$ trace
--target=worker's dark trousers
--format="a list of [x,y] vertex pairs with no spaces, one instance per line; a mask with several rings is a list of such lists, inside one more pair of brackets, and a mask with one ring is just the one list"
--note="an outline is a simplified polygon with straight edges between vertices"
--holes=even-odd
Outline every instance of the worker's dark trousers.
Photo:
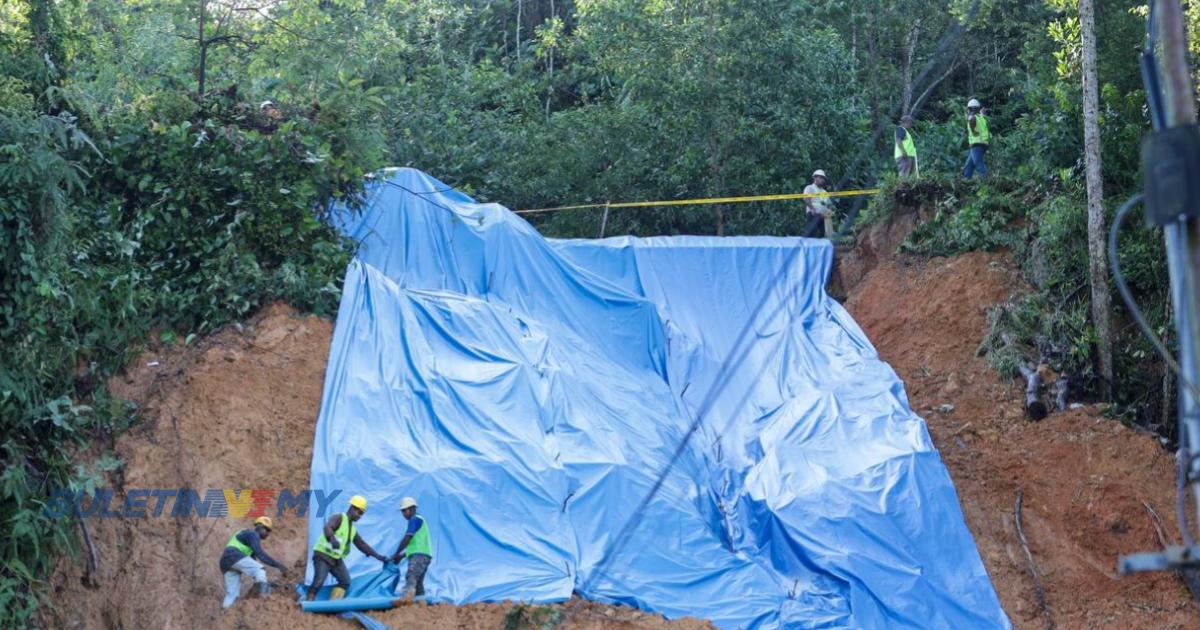
[[327,577],[331,572],[337,581],[337,586],[348,590],[351,582],[350,575],[343,559],[334,559],[322,553],[313,553],[314,578],[308,590],[309,595],[317,593],[325,581]]
[[827,236],[824,233],[824,218],[822,215],[809,213],[807,223],[804,229],[803,235],[810,238],[823,238]]
[[404,597],[423,596],[425,592],[424,589],[424,578],[431,560],[430,556],[423,554],[416,554],[408,557],[408,566],[405,580]]
[[911,156],[906,157],[901,157],[896,159],[897,171],[899,177],[909,177],[913,175],[916,163],[916,159]]

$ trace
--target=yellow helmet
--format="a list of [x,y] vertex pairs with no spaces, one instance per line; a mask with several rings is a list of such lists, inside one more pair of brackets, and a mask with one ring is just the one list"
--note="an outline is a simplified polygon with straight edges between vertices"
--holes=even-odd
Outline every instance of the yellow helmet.
[[273,530],[273,522],[271,518],[266,516],[261,516],[254,521],[254,525],[257,526],[261,525],[262,526],[269,530]]
[[365,512],[367,506],[367,502],[366,498],[360,495],[354,495],[350,500],[350,505],[359,509]]

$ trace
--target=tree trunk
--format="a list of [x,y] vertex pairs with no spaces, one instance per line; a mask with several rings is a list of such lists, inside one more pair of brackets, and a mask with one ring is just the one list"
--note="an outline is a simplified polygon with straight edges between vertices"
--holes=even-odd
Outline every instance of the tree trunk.
[[1088,234],[1092,319],[1096,331],[1102,398],[1111,399],[1113,382],[1113,361],[1110,325],[1110,294],[1106,256],[1106,236],[1103,197],[1100,138],[1098,124],[1098,88],[1097,81],[1094,0],[1080,0],[1080,17],[1082,40],[1082,71],[1086,182],[1088,206]]
[[[545,103],[545,117],[548,124],[550,117],[551,101],[553,96],[554,88],[553,78],[554,72],[554,54],[557,41],[555,46],[551,47],[548,53],[548,78],[547,93]],[[555,9],[554,0],[550,0],[550,20],[554,19],[555,15]]]
[[207,0],[199,0],[199,25],[198,29],[199,61],[197,70],[198,92],[199,97],[202,101],[205,92],[207,43],[205,40],[205,31],[206,9]]
[[902,84],[902,102],[901,115],[908,115],[912,113],[913,97],[913,64],[920,33],[920,21],[913,23],[909,29],[906,38],[901,72]]
[[866,39],[865,45],[867,60],[867,81],[868,105],[870,112],[872,128],[879,128],[881,116],[879,95],[878,58],[878,44],[879,32],[873,12],[869,12],[867,20],[867,31],[864,35]]

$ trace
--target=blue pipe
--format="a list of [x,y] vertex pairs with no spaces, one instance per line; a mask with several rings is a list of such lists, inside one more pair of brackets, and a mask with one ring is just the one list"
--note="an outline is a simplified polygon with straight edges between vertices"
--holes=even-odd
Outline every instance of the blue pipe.
[[301,601],[301,607],[303,611],[313,613],[335,613],[349,611],[376,610],[391,609],[399,601],[397,597],[376,596],[374,597],[366,597],[346,598],[330,600]]

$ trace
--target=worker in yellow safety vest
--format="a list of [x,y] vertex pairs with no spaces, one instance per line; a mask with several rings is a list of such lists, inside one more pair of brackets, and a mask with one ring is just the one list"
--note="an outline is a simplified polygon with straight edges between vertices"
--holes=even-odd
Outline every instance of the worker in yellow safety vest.
[[253,528],[239,530],[228,541],[219,560],[219,567],[223,575],[225,584],[225,596],[221,608],[226,609],[231,607],[240,595],[241,575],[249,576],[257,586],[259,594],[264,596],[271,592],[264,565],[273,567],[286,574],[284,565],[275,560],[262,549],[261,542],[268,538],[273,528],[273,523],[271,517],[263,516],[255,519]]
[[991,137],[987,118],[983,111],[980,101],[972,97],[967,104],[967,131],[969,151],[963,175],[966,180],[977,174],[981,177],[986,177],[987,171],[984,159]]
[[350,499],[350,508],[343,514],[334,514],[325,523],[322,534],[313,546],[313,558],[314,576],[306,594],[306,599],[310,601],[314,599],[326,578],[331,572],[338,584],[332,589],[330,599],[341,599],[350,587],[351,579],[343,558],[349,556],[351,543],[366,555],[382,562],[386,563],[388,559],[372,549],[358,534],[354,523],[358,521],[365,512],[367,505],[365,497],[357,495]]
[[894,153],[898,176],[903,177],[916,175],[917,155],[915,144],[911,130],[913,120],[911,116],[905,115],[900,120],[900,124],[895,128]]
[[432,545],[430,537],[430,526],[424,517],[417,514],[417,503],[413,497],[404,497],[400,503],[401,513],[407,521],[406,531],[395,553],[392,557],[392,561],[397,563],[407,555],[409,561],[402,598],[410,601],[415,597],[424,596],[424,578],[432,558]]

